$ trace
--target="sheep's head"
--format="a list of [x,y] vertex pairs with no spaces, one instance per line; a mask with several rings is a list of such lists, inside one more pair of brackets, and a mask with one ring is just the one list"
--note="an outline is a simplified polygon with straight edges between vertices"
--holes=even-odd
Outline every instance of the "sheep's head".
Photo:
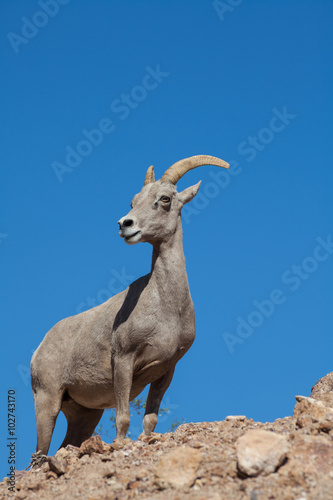
[[181,177],[188,171],[199,166],[206,165],[212,165],[229,168],[229,164],[215,157],[202,155],[198,155],[180,161],[171,166],[164,174],[160,180],[155,181],[153,165],[148,168],[142,190],[133,199],[131,204],[132,210],[118,221],[120,236],[124,238],[126,243],[133,244],[140,242],[148,242],[153,243],[166,240],[175,232],[177,225],[177,221],[183,206],[194,198],[200,187],[201,181],[195,185],[189,187],[179,193],[176,191],[176,184]]

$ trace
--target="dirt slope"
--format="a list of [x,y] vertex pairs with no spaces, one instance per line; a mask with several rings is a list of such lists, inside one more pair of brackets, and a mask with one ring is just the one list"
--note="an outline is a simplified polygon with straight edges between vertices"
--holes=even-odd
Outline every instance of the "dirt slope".
[[[174,433],[156,434],[148,438],[143,436],[136,441],[126,440],[109,444],[103,443],[99,436],[95,436],[77,448],[69,446],[58,451],[55,457],[48,457],[46,462],[31,471],[16,471],[15,486],[15,499],[61,499],[77,498],[93,500],[106,499],[128,499],[133,498],[167,500],[183,499],[264,500],[333,500],[333,413],[331,393],[333,385],[333,373],[317,382],[309,398],[298,396],[293,417],[286,417],[271,423],[262,423],[240,416],[230,417],[220,422],[184,423]],[[5,478],[0,485],[0,498],[13,498]]]

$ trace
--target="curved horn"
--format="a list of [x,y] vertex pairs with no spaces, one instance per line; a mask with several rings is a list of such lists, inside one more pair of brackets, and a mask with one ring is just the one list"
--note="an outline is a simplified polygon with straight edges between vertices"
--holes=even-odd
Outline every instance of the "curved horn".
[[227,168],[229,168],[229,164],[226,162],[216,157],[204,155],[196,155],[179,161],[175,163],[170,167],[166,171],[162,176],[161,181],[169,181],[175,185],[183,175],[190,170],[200,166],[207,165],[212,165]]
[[145,179],[144,181],[144,185],[155,182],[154,168],[152,164],[148,169],[146,173]]

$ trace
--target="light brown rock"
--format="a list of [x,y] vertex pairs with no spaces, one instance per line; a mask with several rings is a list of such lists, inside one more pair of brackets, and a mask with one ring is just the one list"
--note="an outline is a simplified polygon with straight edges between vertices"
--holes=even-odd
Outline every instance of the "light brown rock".
[[294,417],[296,420],[298,426],[307,428],[311,430],[317,429],[317,431],[328,432],[333,432],[333,408],[326,406],[324,402],[315,399],[311,397],[296,396],[296,404],[294,410]]
[[242,421],[246,420],[246,416],[244,415],[229,415],[227,416],[226,417],[226,421]]
[[202,459],[201,453],[196,449],[186,446],[174,449],[165,456],[161,458],[156,468],[155,475],[155,482],[161,489],[165,489],[169,487],[177,488],[186,487],[190,487],[195,482],[197,469]]
[[187,442],[188,443],[186,444],[192,448],[200,448],[204,447],[204,444],[201,442],[197,440],[192,439]]
[[237,440],[237,462],[239,471],[248,476],[256,476],[260,474],[266,475],[276,470],[282,463],[286,457],[290,447],[287,439],[283,436],[270,431],[260,430],[250,430]]
[[78,456],[79,454],[80,448],[71,445],[67,445],[66,448],[61,448],[55,453],[54,457],[61,462],[67,465],[67,466],[70,465],[78,460]]
[[[333,500],[333,442],[326,434],[314,435],[303,435],[298,430],[292,443],[292,448],[289,454],[287,463],[279,469],[279,475],[281,478],[281,485],[297,484],[300,489],[307,492],[303,497],[307,500]],[[299,495],[294,497],[297,499],[303,496]],[[282,488],[279,493],[282,494]]]
[[127,445],[131,443],[131,439],[130,438],[118,439],[115,439],[111,445],[111,449],[114,450],[120,450],[124,448]]
[[67,468],[67,465],[64,463],[58,460],[54,457],[52,456],[48,456],[47,459],[50,471],[54,472],[57,476],[59,476],[65,473]]
[[93,453],[98,453],[102,454],[103,452],[103,443],[100,436],[99,435],[95,435],[83,442],[80,447],[79,452],[79,456],[81,456],[86,455],[84,454],[90,455]]
[[333,371],[324,377],[318,380],[318,381],[312,388],[311,392],[310,397],[315,398],[314,399],[322,401],[326,406],[333,408]]

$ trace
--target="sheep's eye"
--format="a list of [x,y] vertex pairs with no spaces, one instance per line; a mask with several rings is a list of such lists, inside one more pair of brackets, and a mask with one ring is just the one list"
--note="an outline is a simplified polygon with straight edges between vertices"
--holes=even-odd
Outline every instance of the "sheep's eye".
[[166,196],[161,196],[160,201],[164,202],[165,203],[171,202],[170,201],[170,197]]

